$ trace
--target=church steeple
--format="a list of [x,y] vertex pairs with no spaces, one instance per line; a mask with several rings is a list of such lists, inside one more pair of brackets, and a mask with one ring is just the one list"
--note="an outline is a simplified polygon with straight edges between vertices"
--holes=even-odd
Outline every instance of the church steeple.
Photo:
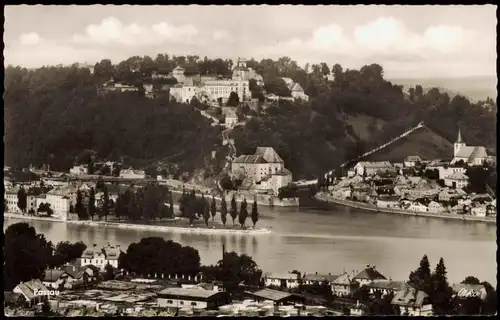
[[462,137],[461,132],[459,127],[458,133],[457,140],[454,144],[454,157],[457,157],[458,153],[459,153],[460,149],[466,145],[463,140]]
[[456,143],[463,143],[461,132],[459,127],[458,131],[458,134]]

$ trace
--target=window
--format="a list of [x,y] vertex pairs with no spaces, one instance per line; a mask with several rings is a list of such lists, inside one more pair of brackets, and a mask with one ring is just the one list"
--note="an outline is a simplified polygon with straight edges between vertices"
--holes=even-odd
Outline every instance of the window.
[[184,305],[184,301],[182,301],[178,302],[182,305]]
[[198,304],[195,302],[191,302],[191,306],[195,306]]
[[173,304],[173,301],[171,300],[167,300],[167,304]]

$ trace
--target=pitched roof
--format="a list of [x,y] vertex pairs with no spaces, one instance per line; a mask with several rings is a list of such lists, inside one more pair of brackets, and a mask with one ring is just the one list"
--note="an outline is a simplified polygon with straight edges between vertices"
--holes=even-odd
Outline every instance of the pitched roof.
[[65,265],[67,266],[63,266],[64,271],[73,278],[75,279],[79,279],[82,278],[83,274],[84,274],[87,267],[81,267],[69,265]]
[[353,279],[364,279],[373,280],[382,279],[386,279],[386,277],[384,276],[376,270],[375,271],[375,267],[367,267],[355,276]]
[[267,288],[255,292],[249,294],[251,294],[251,295],[266,299],[266,300],[279,301],[288,298],[292,296],[290,293],[271,289]]
[[203,289],[198,289],[176,288],[166,288],[157,293],[159,295],[180,296],[189,297],[204,298],[208,298],[218,293],[219,292],[213,291],[211,291]]
[[487,152],[485,148],[486,147],[478,146],[462,146],[459,150],[456,156],[458,158],[467,158],[469,162],[475,158],[487,158]]
[[396,293],[391,303],[391,304],[395,305],[415,307],[420,307],[423,305],[424,299],[428,297],[426,293],[422,291],[418,291],[414,288],[408,285],[404,285],[406,286],[401,290]]
[[329,275],[319,274],[308,274],[304,275],[303,279],[309,281],[316,281],[321,282],[323,281],[332,282],[339,277],[339,275],[335,275],[327,274]]
[[292,273],[279,273],[267,272],[263,274],[264,279],[265,278],[272,279],[279,279],[294,280],[298,280],[298,274]]
[[274,149],[275,148],[269,147],[257,147],[255,154],[256,155],[261,155],[267,162],[272,163],[285,163],[282,159]]
[[407,162],[413,162],[422,161],[421,157],[417,156],[419,155],[415,155],[413,156],[407,156],[404,161]]
[[344,273],[336,278],[333,282],[334,285],[346,285],[350,284],[354,282],[352,278],[350,277],[348,273]]
[[259,164],[267,163],[267,161],[260,155],[242,155],[233,160],[233,163],[255,163],[253,164],[261,163]]
[[110,246],[106,246],[108,247],[104,247],[105,254],[107,259],[109,260],[118,259],[118,258],[120,254],[120,250],[118,247]]
[[290,90],[293,91],[299,91],[303,92],[303,88],[301,87],[299,83],[294,83],[291,88]]
[[456,172],[452,174],[445,177],[445,179],[456,180],[469,180],[468,176],[460,172]]
[[363,161],[358,163],[359,164],[364,167],[367,168],[391,168],[394,166],[388,161],[381,161],[373,162]]
[[47,287],[38,279],[34,279],[29,281],[20,283],[17,287],[21,290],[26,297],[31,300],[35,297],[34,291],[35,289],[39,291],[48,291]]
[[402,290],[405,286],[405,282],[401,281],[397,281],[382,279],[378,279],[380,280],[375,280],[367,284],[366,286],[370,288],[379,289],[390,289],[396,291]]
[[62,270],[47,269],[49,270],[45,270],[44,275],[43,282],[54,282],[60,279],[60,277],[66,272]]

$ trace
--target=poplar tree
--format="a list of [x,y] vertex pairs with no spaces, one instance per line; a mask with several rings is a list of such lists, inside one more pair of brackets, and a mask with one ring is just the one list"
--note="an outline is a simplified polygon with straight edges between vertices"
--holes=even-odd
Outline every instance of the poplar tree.
[[212,200],[210,210],[211,211],[212,221],[214,222],[215,217],[217,212],[216,209],[216,202],[214,196],[212,196]]
[[[96,212],[95,201],[95,192],[94,188],[91,188],[90,190],[88,208],[88,213],[90,216],[92,220]],[[84,207],[82,204],[82,211],[86,209]]]
[[237,207],[236,202],[235,195],[233,194],[231,202],[230,215],[233,221],[233,225],[235,224],[235,220],[237,216]]
[[251,217],[253,224],[254,229],[257,222],[258,222],[259,216],[257,205],[257,201],[255,197],[253,202],[252,207]]
[[221,216],[221,220],[224,226],[226,225],[227,217],[227,204],[224,196],[223,194],[221,201],[221,207],[220,211]]
[[242,228],[246,227],[245,226],[245,222],[247,218],[248,214],[247,209],[247,203],[245,198],[244,201],[241,203],[239,217],[239,222]]

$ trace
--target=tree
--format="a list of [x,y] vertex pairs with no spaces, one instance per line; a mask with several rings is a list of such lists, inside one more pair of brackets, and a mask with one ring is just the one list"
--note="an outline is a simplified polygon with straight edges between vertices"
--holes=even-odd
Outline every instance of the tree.
[[216,202],[214,196],[212,196],[212,200],[210,208],[210,209],[211,214],[212,218],[213,223],[217,212],[216,206]]
[[190,194],[190,198],[188,202],[190,204],[186,207],[188,208],[187,213],[190,225],[194,225],[193,224],[196,214],[197,204],[196,195],[194,190],[192,190]]
[[321,63],[321,72],[325,77],[329,75],[330,74],[330,70],[327,64],[325,63]]
[[203,217],[206,225],[208,228],[208,222],[210,218],[210,206],[207,200],[203,199]]
[[26,212],[27,204],[27,195],[25,190],[24,187],[22,187],[18,190],[17,197],[18,201],[17,204],[18,208],[24,213]]
[[226,225],[227,217],[227,205],[226,200],[224,195],[222,195],[221,204],[220,214],[221,216],[221,220],[224,226]]
[[4,282],[4,290],[11,290],[21,282],[28,281],[32,279],[41,279],[43,275],[44,269],[48,266],[52,256],[52,243],[47,241],[43,235],[37,234],[35,229],[26,223],[18,223],[10,225],[6,230],[4,238],[4,266],[3,270]]
[[115,276],[114,271],[113,265],[112,267],[110,264],[107,264],[105,267],[105,272],[104,277],[105,281],[114,280]]
[[96,200],[95,195],[95,191],[93,187],[90,189],[89,196],[88,211],[88,215],[90,215],[91,219],[92,221],[96,212],[96,207],[95,202]]
[[477,278],[473,276],[468,276],[460,283],[463,284],[470,284],[475,285],[480,284],[480,280]]
[[77,196],[75,208],[75,211],[78,216],[78,220],[82,220],[86,218],[86,215],[84,213],[83,196],[81,191],[79,189],[77,192]]
[[431,275],[430,264],[427,255],[424,255],[420,262],[420,264],[417,270],[411,272],[409,277],[409,281],[408,283],[416,289],[423,291],[429,295],[431,295],[433,290],[432,283],[432,279]]
[[448,284],[446,273],[447,273],[443,258],[440,259],[431,277],[432,277],[433,290],[432,295],[430,295],[434,308],[434,312],[438,315],[444,315],[448,314],[451,310],[451,298],[453,294],[452,288]]
[[173,218],[174,216],[174,212],[173,195],[171,190],[169,193],[169,218]]
[[247,209],[247,203],[245,198],[244,201],[241,203],[239,217],[239,222],[242,228],[246,227],[245,226],[245,222],[247,218],[248,214]]
[[262,271],[251,257],[244,254],[240,256],[234,252],[229,252],[224,254],[223,259],[218,262],[216,268],[217,272],[215,276],[216,280],[222,281],[225,289],[229,292],[233,292],[237,289],[238,285],[242,282],[249,286],[259,286]]
[[183,246],[171,240],[166,241],[165,239],[158,237],[142,238],[139,243],[133,243],[128,247],[126,252],[121,255],[119,259],[119,268],[144,276],[159,275],[168,275],[181,274],[194,276],[200,271],[200,257],[197,250],[188,246]]
[[68,241],[61,241],[56,245],[54,255],[54,263],[56,266],[60,266],[70,262],[81,257],[87,246],[81,241],[75,243],[71,243]]
[[251,220],[252,218],[253,227],[255,228],[256,223],[258,222],[259,216],[258,210],[257,207],[257,202],[255,197],[252,205]]
[[106,221],[109,213],[110,205],[110,201],[107,187],[104,187],[103,204],[102,209],[102,213],[105,218]]
[[233,225],[235,224],[235,220],[237,216],[237,207],[236,202],[235,195],[233,194],[231,202],[230,215],[233,221]]
[[37,211],[39,213],[45,213],[48,217],[52,216],[53,212],[52,208],[51,210],[51,205],[48,203],[42,203],[44,202],[40,203],[38,208]]
[[227,106],[235,107],[239,105],[240,101],[238,94],[236,92],[232,91],[230,94],[230,95],[227,102]]

